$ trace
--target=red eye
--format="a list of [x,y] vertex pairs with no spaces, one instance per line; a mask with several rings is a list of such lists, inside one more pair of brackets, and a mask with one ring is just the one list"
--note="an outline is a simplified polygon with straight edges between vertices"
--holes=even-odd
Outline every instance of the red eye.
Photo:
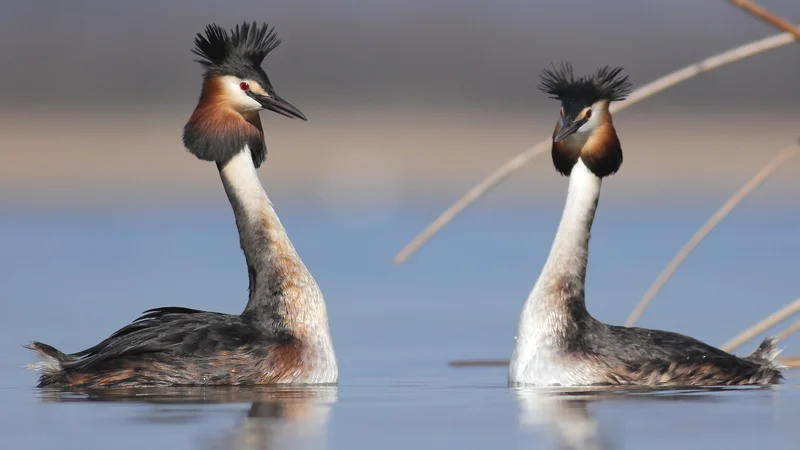
[[585,119],[590,119],[592,115],[592,110],[590,109],[588,109],[585,114]]
[[240,87],[242,91],[248,91],[250,88],[248,83],[243,81],[243,82],[240,83]]

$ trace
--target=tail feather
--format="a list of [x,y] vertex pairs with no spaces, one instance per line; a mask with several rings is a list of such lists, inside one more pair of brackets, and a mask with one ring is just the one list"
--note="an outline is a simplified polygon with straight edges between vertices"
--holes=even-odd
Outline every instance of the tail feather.
[[744,359],[764,365],[770,365],[777,366],[776,357],[783,351],[777,347],[778,343],[778,339],[775,337],[769,337],[763,340],[758,348],[751,354],[743,358]]
[[25,347],[37,353],[41,360],[37,363],[28,365],[26,368],[29,370],[36,370],[40,371],[39,387],[51,384],[63,376],[63,368],[62,363],[75,359],[49,345],[38,342],[33,342]]
[[759,365],[758,376],[762,382],[770,384],[780,383],[783,378],[780,370],[784,368],[777,360],[777,356],[783,351],[778,346],[778,339],[775,337],[767,337],[753,353],[743,358]]

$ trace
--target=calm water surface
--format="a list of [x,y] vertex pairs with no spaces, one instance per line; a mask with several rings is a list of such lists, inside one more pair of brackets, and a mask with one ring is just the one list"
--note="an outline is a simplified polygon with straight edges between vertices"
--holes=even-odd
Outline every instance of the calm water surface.
[[[800,371],[788,371],[785,385],[765,389],[641,392],[549,392],[505,387],[505,368],[454,369],[446,365],[453,358],[508,358],[521,306],[547,254],[560,211],[545,205],[473,209],[402,267],[391,266],[391,255],[436,213],[411,204],[359,222],[342,218],[362,216],[360,211],[334,215],[320,208],[291,209],[282,198],[275,203],[292,238],[325,293],[340,367],[340,386],[314,389],[193,389],[77,394],[33,389],[37,376],[23,368],[35,359],[21,346],[34,338],[74,352],[94,344],[150,307],[174,305],[235,313],[244,307],[248,281],[228,205],[217,203],[204,210],[93,210],[28,211],[7,207],[0,216],[0,298],[4,313],[0,318],[0,448],[119,449],[161,448],[180,449],[294,449],[593,448],[619,449],[798,448],[800,438]],[[659,295],[639,325],[683,332],[717,345],[798,295],[797,271],[799,208],[778,211],[752,204],[734,213],[696,252]],[[593,234],[587,292],[589,310],[599,319],[620,324],[667,261],[716,207],[714,201],[689,207],[601,207]],[[786,340],[786,354],[800,354],[800,338]],[[740,350],[752,351],[754,342]]]

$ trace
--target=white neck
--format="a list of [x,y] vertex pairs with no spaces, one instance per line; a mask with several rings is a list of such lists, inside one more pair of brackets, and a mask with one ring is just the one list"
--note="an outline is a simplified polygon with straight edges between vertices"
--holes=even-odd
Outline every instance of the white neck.
[[571,171],[566,202],[562,216],[550,253],[541,273],[524,306],[520,320],[509,374],[511,381],[519,381],[530,366],[541,362],[543,356],[557,354],[570,334],[578,329],[578,322],[588,316],[585,305],[584,289],[590,232],[601,188],[601,179],[592,173],[580,159]]
[[233,208],[240,237],[240,242],[246,258],[250,280],[250,298],[243,314],[268,330],[275,332],[287,332],[319,351],[321,356],[335,362],[329,328],[326,307],[321,291],[292,244],[261,184],[254,166],[249,148],[245,146],[243,150],[226,162],[218,165],[224,187]]

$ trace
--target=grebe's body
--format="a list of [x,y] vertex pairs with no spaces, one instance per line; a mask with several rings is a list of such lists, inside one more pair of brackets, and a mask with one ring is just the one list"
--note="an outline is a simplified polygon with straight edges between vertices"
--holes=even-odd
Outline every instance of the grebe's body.
[[544,386],[628,385],[661,386],[696,386],[762,384],[778,383],[782,376],[773,360],[777,354],[775,339],[766,339],[751,356],[740,358],[689,337],[670,332],[608,325],[593,318],[586,309],[584,290],[590,232],[600,194],[602,178],[615,173],[622,164],[622,149],[608,108],[610,101],[623,100],[631,88],[627,78],[620,76],[621,69],[604,68],[587,77],[575,78],[571,66],[565,63],[560,69],[546,70],[540,88],[562,102],[561,117],[553,136],[552,158],[557,171],[570,177],[566,204],[548,259],[523,308],[509,371],[509,383]]
[[43,359],[34,366],[42,371],[39,386],[83,388],[195,385],[316,384],[337,383],[338,369],[329,330],[326,307],[320,289],[293,247],[255,172],[267,154],[258,111],[268,109],[289,117],[305,119],[301,112],[276,95],[261,65],[264,57],[281,42],[270,27],[245,24],[229,34],[215,24],[207,27],[205,36],[197,35],[195,52],[206,69],[202,92],[197,106],[184,130],[184,143],[189,151],[202,160],[215,161],[226,192],[233,209],[249,276],[249,301],[241,315],[233,315],[173,307],[152,309],[93,348],[67,355],[38,341],[28,346]]

